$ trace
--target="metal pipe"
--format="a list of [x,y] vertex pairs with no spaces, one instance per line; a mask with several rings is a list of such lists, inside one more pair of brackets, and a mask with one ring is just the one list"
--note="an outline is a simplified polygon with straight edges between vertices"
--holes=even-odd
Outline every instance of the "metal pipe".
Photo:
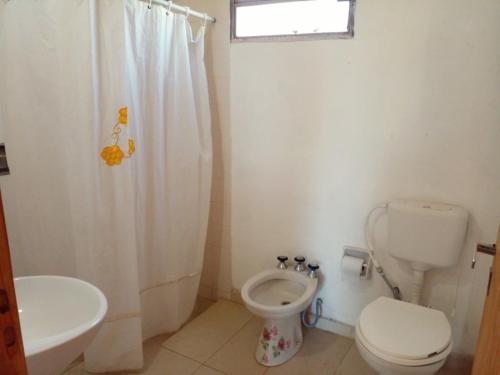
[[319,319],[322,314],[322,307],[323,301],[321,298],[317,298],[316,301],[316,309],[314,313],[314,318],[312,322],[309,322],[307,317],[308,313],[307,314],[308,310],[307,309],[300,314],[302,322],[306,327],[310,328],[314,328],[317,324]]
[[394,286],[390,280],[389,280],[382,267],[378,267],[380,268],[376,268],[377,271],[384,281],[391,291],[395,300],[402,300],[402,297],[400,289],[396,286]]
[[374,247],[371,238],[370,223],[370,219],[373,213],[378,209],[387,209],[389,203],[383,203],[385,204],[374,207],[369,213],[365,221],[364,231],[366,243],[368,248],[368,252],[377,272],[382,278],[391,291],[394,298],[398,300],[402,300],[402,297],[400,289],[392,283],[386,275],[383,268],[377,261],[374,255]]
[[[204,20],[208,22],[215,23],[216,19],[213,17],[201,12],[195,11],[190,8],[186,6],[182,6],[174,3],[173,1],[159,0],[152,0],[151,3],[164,7],[171,11],[178,13],[185,14]],[[151,2],[148,0],[139,0],[147,3]]]

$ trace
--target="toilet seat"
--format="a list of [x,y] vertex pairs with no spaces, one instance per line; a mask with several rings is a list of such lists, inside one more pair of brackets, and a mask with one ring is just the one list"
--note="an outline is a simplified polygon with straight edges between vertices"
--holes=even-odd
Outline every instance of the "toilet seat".
[[451,328],[444,314],[440,311],[413,304],[384,297],[380,297],[365,307],[360,316],[355,333],[364,347],[378,357],[395,364],[407,366],[422,366],[440,361],[450,353],[452,348]]
[[[252,313],[265,318],[280,318],[297,314],[305,310],[311,303],[318,286],[318,279],[308,277],[305,273],[289,270],[269,269],[255,275],[246,281],[241,290],[241,295],[244,302],[247,307]],[[302,285],[303,290],[300,296],[296,299],[285,305],[275,304],[265,304],[257,300],[252,296],[252,292],[261,285],[272,280],[283,280]]]

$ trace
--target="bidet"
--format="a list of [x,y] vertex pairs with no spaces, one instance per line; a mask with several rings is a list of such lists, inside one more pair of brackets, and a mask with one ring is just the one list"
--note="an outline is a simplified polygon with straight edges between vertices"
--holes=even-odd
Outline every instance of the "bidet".
[[[256,355],[257,361],[266,366],[274,366],[284,363],[289,359],[300,349],[303,339],[300,313],[307,309],[311,303],[318,286],[318,277],[310,277],[304,272],[298,272],[294,270],[280,268],[266,270],[248,279],[242,287],[241,296],[247,308],[256,315],[264,318],[264,324],[257,344]],[[318,269],[313,265],[315,273]]]

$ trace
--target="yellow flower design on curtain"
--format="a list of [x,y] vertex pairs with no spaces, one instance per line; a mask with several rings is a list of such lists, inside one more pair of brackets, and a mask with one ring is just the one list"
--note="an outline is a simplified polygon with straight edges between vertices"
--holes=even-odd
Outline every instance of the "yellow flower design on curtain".
[[119,115],[118,121],[120,124],[127,125],[128,123],[128,108],[127,107],[123,107],[118,110]]
[[128,139],[128,150],[127,154],[122,150],[119,144],[120,137],[122,129],[121,126],[128,126],[128,107],[123,107],[118,110],[118,118],[116,123],[113,127],[112,132],[112,137],[115,141],[113,145],[107,146],[102,149],[101,154],[101,158],[105,161],[108,166],[113,166],[121,164],[124,158],[130,158],[134,154],[135,150],[135,141],[131,138]]

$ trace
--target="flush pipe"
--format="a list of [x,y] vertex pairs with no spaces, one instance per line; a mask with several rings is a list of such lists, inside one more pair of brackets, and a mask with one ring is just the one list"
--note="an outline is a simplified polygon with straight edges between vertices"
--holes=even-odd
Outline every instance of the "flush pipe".
[[[364,230],[365,238],[368,249],[368,253],[371,259],[378,274],[379,274],[393,294],[394,299],[398,300],[402,300],[402,296],[399,288],[392,283],[389,279],[385,273],[383,268],[378,262],[375,257],[374,252],[374,247],[371,238],[370,225],[370,221],[371,217],[376,210],[381,209],[388,209],[388,204],[386,201],[383,205],[379,205],[373,208],[368,214],[365,223]],[[423,275],[422,280],[423,282]]]
[[413,272],[413,290],[412,294],[411,303],[416,304],[420,304],[420,299],[422,291],[424,280],[424,271],[414,269]]

